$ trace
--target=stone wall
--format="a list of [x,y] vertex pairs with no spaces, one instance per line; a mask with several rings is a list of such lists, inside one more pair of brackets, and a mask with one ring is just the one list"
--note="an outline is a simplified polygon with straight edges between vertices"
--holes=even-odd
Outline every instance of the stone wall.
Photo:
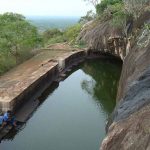
[[[0,93],[1,93],[0,98],[0,106],[2,111],[13,110],[17,109],[21,105],[25,102],[32,98],[32,96],[36,94],[36,93],[40,93],[39,94],[47,88],[51,83],[59,78],[59,75],[67,68],[75,63],[75,62],[78,63],[80,59],[84,59],[84,58],[86,55],[87,54],[83,51],[78,51],[76,52],[68,53],[63,56],[62,56],[55,61],[57,62],[52,62],[51,64],[51,60],[45,64],[41,64],[43,65],[37,70],[33,72],[30,72],[31,75],[29,80],[28,78],[27,80],[28,76],[23,78],[25,79],[20,81],[16,84],[11,84],[10,87],[5,90],[5,87],[2,87]],[[42,67],[46,67],[46,69],[41,70]],[[14,71],[14,75],[16,74]],[[11,93],[14,92],[15,90],[15,93]],[[33,73],[33,77],[32,75]]]
[[[59,82],[64,75],[65,77],[65,72],[73,66],[83,61],[87,58],[107,57],[115,57],[109,53],[104,53],[96,51],[88,52],[90,51],[83,50],[79,50],[81,51],[71,52],[66,53],[62,56],[57,58],[57,60],[50,60],[47,62],[42,63],[40,67],[37,66],[38,69],[30,72],[30,75],[26,75],[21,79],[17,80],[15,84],[12,81],[10,77],[10,80],[7,86],[2,86],[0,90],[0,106],[2,111],[13,110],[15,110],[25,103],[31,99],[35,98],[35,94],[37,98],[53,81]],[[15,72],[10,75],[14,76],[19,73],[17,73],[14,71]],[[18,78],[18,76],[17,76],[13,78]],[[6,80],[1,80],[4,81]],[[9,83],[12,82],[11,84]]]

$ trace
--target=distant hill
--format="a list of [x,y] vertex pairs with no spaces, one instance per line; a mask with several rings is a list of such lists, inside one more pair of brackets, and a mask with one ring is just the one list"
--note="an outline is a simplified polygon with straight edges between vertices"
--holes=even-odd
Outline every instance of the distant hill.
[[77,23],[79,21],[80,17],[59,17],[43,16],[28,16],[27,19],[28,20],[39,29],[40,32],[42,32],[46,30],[46,29],[53,28],[60,28],[58,29],[63,30],[69,26],[73,25]]

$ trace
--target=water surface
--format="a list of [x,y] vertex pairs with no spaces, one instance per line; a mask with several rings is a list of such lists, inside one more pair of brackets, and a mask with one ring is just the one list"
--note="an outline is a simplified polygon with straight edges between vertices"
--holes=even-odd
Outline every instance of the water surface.
[[76,68],[70,74],[65,80],[59,83],[59,86],[52,91],[49,89],[44,92],[41,97],[39,97],[37,101],[40,101],[38,109],[37,109],[21,131],[17,132],[11,138],[9,135],[4,139],[0,145],[0,149],[5,150],[71,150],[98,150],[103,139],[105,135],[105,123],[108,117],[112,111],[115,105],[115,101],[117,86],[120,74],[121,65],[114,61],[102,60],[89,60],[82,64]]

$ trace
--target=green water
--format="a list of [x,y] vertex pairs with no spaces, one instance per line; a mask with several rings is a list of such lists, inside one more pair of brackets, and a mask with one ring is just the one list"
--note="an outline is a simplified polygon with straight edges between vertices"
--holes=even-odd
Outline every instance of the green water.
[[112,111],[115,105],[115,100],[118,82],[120,74],[121,68],[121,64],[114,61],[100,60],[92,60],[87,61],[76,68],[70,74],[64,81],[60,82],[58,87],[53,90],[53,93],[50,89],[43,93],[41,97],[37,100],[42,101],[37,109],[21,131],[17,132],[11,140],[6,138],[2,141],[0,145],[0,149],[5,150],[99,150],[100,145],[105,135],[105,124],[108,117]]

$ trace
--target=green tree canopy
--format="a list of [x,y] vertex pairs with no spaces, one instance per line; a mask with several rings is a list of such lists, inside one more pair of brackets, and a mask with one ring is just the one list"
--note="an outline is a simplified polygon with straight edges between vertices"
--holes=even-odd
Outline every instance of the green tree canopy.
[[22,15],[10,13],[6,13],[2,15],[0,15],[0,27],[1,31],[0,38],[0,52],[7,53],[9,53],[15,57],[16,61],[17,64],[19,60],[19,57],[21,57],[21,53],[25,51],[28,51],[38,46],[41,41],[41,39],[38,34],[37,29],[28,22],[25,19]]
[[86,23],[89,21],[93,20],[96,16],[96,14],[91,10],[89,11],[88,11],[86,15],[81,17],[79,21],[79,23],[85,24]]
[[[5,67],[2,67],[2,64],[6,64],[5,65],[11,60],[14,64],[15,65],[21,62],[31,55],[31,50],[41,45],[42,41],[42,39],[39,35],[37,31],[36,27],[32,26],[29,22],[25,20],[25,17],[19,14],[10,13],[6,13],[0,16],[0,59],[1,66],[0,67],[0,74],[2,71],[3,73]],[[2,70],[1,68],[3,68],[3,71]]]
[[101,0],[99,0],[84,0],[84,1],[89,3],[93,5],[95,8],[96,6],[100,1]]
[[101,15],[104,11],[104,10],[108,8],[108,6],[117,4],[118,3],[122,3],[122,0],[103,0],[98,4],[96,6],[96,11],[98,15]]

